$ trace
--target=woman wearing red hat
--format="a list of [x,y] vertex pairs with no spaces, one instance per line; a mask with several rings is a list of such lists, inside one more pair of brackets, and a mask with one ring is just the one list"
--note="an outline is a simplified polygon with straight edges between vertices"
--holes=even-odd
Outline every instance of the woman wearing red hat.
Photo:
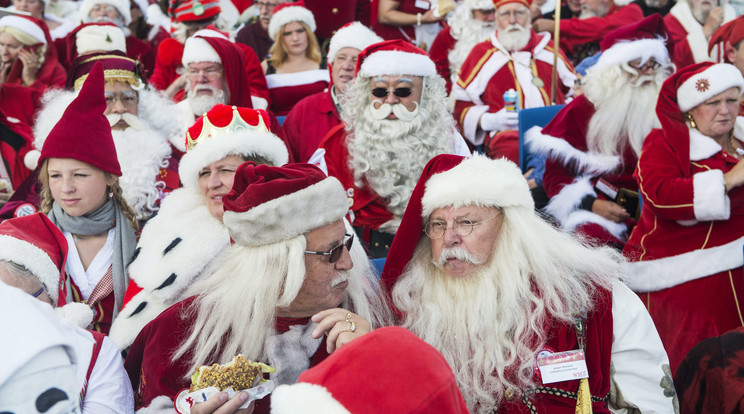
[[0,65],[0,83],[8,83],[37,88],[42,90],[48,87],[63,86],[66,78],[65,70],[58,62],[55,49],[52,43],[47,26],[44,22],[30,17],[16,16],[11,15],[0,18],[0,57],[2,61]]
[[628,267],[625,281],[644,301],[654,321],[669,356],[673,373],[686,353],[701,340],[718,335],[744,324],[744,274],[742,250],[744,242],[744,135],[736,124],[740,96],[744,88],[744,80],[738,69],[728,64],[701,63],[682,68],[663,83],[656,109],[662,128],[653,130],[645,140],[635,174],[643,200],[641,218],[625,246],[624,253],[632,262]]
[[[108,334],[111,322],[121,307],[128,280],[125,267],[134,253],[138,224],[134,211],[127,205],[118,182],[121,172],[109,124],[105,117],[104,80],[102,65],[98,62],[91,71],[78,96],[68,107],[45,141],[40,157],[41,209],[65,235],[68,245],[66,272],[69,277],[70,301],[83,302],[90,306],[95,315],[91,329]],[[86,129],[81,134],[81,125]]]
[[304,2],[300,1],[295,3],[287,3],[277,6],[270,21],[268,32],[274,43],[269,52],[269,57],[262,64],[269,89],[271,104],[269,108],[276,116],[285,116],[296,103],[305,97],[323,91],[328,87],[330,80],[326,65],[322,58],[320,48],[314,33],[316,25],[312,12],[304,7]]

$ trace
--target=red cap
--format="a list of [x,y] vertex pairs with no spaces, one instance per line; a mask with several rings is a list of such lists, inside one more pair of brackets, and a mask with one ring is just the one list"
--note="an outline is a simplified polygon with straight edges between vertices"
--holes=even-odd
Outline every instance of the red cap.
[[200,21],[209,19],[219,14],[221,11],[219,4],[219,0],[186,0],[180,1],[176,0],[171,3],[169,10],[169,12],[172,18],[181,23],[185,22]]
[[739,16],[733,20],[719,27],[713,34],[709,42],[708,49],[709,55],[712,51],[715,45],[719,44],[719,53],[722,58],[718,60],[720,61],[731,63],[725,53],[725,45],[727,41],[732,46],[734,46],[742,40],[744,39],[744,16]]
[[426,77],[436,75],[435,65],[425,51],[406,41],[397,39],[380,42],[371,45],[358,54],[355,72],[355,76],[367,77],[385,75],[409,75]]
[[518,3],[523,5],[529,8],[532,4],[532,0],[494,0],[494,6],[497,10],[500,6],[510,3]]

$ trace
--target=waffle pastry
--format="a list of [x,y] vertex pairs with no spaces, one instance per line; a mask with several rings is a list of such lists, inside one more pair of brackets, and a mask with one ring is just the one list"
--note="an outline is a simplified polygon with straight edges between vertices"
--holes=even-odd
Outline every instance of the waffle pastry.
[[258,362],[253,362],[247,359],[242,354],[234,357],[232,361],[222,365],[214,364],[210,366],[200,366],[196,368],[194,373],[191,378],[192,382],[189,392],[193,392],[208,387],[217,387],[220,391],[230,388],[236,391],[245,390],[251,388],[263,379],[262,372],[274,372],[273,368],[265,364]]

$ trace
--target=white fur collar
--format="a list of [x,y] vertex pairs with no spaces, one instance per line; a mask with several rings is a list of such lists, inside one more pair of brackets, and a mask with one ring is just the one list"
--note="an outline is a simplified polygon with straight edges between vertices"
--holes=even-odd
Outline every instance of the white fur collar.
[[[721,151],[722,147],[713,139],[700,133],[697,129],[689,128],[690,144],[690,161],[697,161],[706,159]],[[744,117],[737,117],[734,129],[734,137],[738,140],[744,142]]]
[[269,336],[266,341],[266,350],[270,365],[276,369],[276,373],[272,375],[272,379],[279,385],[296,383],[300,374],[308,369],[310,365],[310,359],[317,351],[322,341],[322,337],[317,339],[312,338],[312,332],[318,324],[310,322],[306,325],[298,325],[290,326],[289,331],[281,334],[277,334]]
[[575,162],[578,170],[589,174],[596,175],[610,172],[615,170],[621,165],[621,160],[619,156],[610,156],[598,154],[594,152],[586,152],[576,149],[563,138],[555,137],[542,133],[542,127],[536,126],[528,130],[525,136],[525,141],[527,145],[532,152],[548,156],[561,161],[566,164],[571,162]]

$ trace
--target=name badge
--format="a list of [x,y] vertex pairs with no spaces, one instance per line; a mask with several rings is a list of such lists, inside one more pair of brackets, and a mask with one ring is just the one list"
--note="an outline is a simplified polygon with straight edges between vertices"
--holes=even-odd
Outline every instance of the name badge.
[[418,8],[422,9],[427,10],[431,8],[431,3],[427,0],[416,0],[415,3],[415,7]]
[[599,191],[603,193],[607,196],[612,200],[616,199],[618,192],[618,188],[614,186],[604,179],[600,178],[596,183],[595,188]]
[[583,378],[588,378],[588,370],[586,364],[584,350],[574,350],[556,353],[551,353],[547,351],[543,351],[538,354],[538,365],[542,379],[542,384],[547,384],[564,381],[575,380]]

